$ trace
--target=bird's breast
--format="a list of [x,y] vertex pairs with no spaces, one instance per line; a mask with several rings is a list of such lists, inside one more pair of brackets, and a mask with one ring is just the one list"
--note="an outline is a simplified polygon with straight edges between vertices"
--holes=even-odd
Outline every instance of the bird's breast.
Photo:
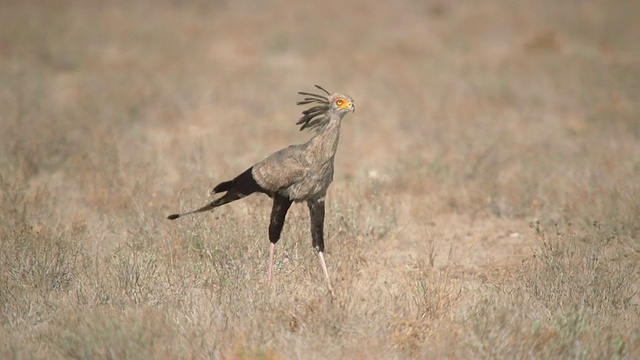
[[325,164],[320,164],[316,167],[310,167],[306,177],[303,180],[283,190],[283,194],[292,200],[297,201],[304,201],[317,199],[325,196],[328,188],[333,179],[333,161]]

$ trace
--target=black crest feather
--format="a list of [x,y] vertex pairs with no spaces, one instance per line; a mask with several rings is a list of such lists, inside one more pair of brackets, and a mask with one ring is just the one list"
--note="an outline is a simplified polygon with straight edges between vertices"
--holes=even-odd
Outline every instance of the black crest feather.
[[295,125],[301,125],[300,130],[316,128],[324,124],[326,119],[325,114],[330,108],[330,104],[328,98],[330,94],[327,90],[318,85],[314,86],[327,94],[326,96],[307,92],[299,92],[297,93],[306,97],[302,100],[297,102],[296,105],[318,104],[303,111],[301,117]]

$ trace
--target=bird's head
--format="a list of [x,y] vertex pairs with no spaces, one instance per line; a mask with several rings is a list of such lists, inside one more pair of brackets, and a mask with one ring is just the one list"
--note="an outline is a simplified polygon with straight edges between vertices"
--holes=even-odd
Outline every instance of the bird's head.
[[332,94],[318,85],[314,86],[327,94],[323,95],[306,92],[298,92],[306,98],[296,103],[297,105],[318,104],[303,111],[302,116],[297,123],[297,125],[302,125],[300,130],[307,129],[317,128],[321,127],[328,122],[328,115],[334,114],[341,118],[350,111],[355,113],[355,106],[353,100],[350,96],[336,93]]
[[327,98],[330,104],[330,111],[335,111],[333,112],[344,114],[350,111],[355,113],[355,106],[351,97],[347,95],[344,95],[336,93],[331,95]]

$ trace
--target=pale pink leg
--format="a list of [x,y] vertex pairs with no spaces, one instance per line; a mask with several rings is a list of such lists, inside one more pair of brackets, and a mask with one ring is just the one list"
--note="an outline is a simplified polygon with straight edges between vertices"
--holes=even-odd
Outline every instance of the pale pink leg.
[[275,248],[275,244],[273,243],[271,243],[270,250],[269,266],[268,275],[268,279],[269,285],[271,285],[272,275],[272,271],[274,256]]
[[335,295],[331,286],[330,280],[328,272],[324,258],[323,252],[321,251],[318,252],[320,260],[326,279],[329,290],[332,296],[335,297]]

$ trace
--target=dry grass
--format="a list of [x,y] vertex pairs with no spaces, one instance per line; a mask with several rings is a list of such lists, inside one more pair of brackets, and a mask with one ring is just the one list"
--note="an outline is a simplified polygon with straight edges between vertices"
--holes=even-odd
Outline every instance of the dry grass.
[[[637,1],[533,2],[492,1],[375,3],[365,1],[300,3],[286,0],[264,2],[66,1],[57,5],[35,1],[4,1],[0,21],[0,358],[222,358],[245,359],[329,358],[638,358],[640,354],[640,91]],[[315,83],[353,95],[359,111],[345,119],[335,181],[328,196],[327,261],[338,297],[329,299],[315,252],[311,249],[306,206],[293,206],[277,250],[274,285],[266,285],[269,199],[257,195],[205,215],[167,222],[166,214],[203,204],[212,185],[239,172],[269,152],[310,136],[296,131],[295,93]]]

